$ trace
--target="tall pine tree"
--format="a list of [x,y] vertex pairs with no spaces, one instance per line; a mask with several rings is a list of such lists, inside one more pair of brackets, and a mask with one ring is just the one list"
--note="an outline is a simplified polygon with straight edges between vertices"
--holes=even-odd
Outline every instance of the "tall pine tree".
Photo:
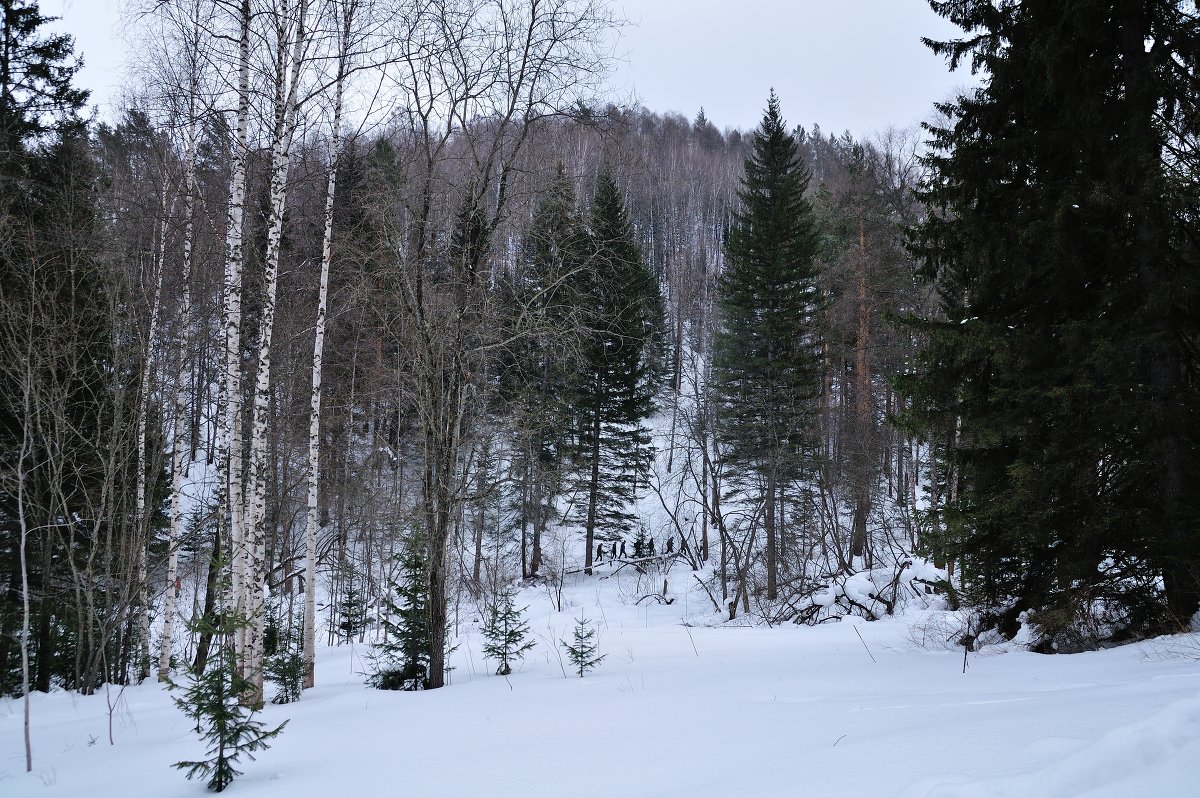
[[989,76],[980,88],[941,108],[949,122],[930,128],[938,150],[929,161],[933,174],[923,198],[931,213],[914,234],[914,250],[941,294],[943,318],[922,323],[932,342],[919,360],[917,376],[900,384],[914,401],[914,422],[953,433],[952,463],[958,474],[957,505],[952,507],[967,584],[1003,630],[1012,634],[1023,611],[1041,627],[1041,650],[1059,650],[1162,629],[1165,621],[1186,623],[1200,605],[1200,482],[1194,340],[1198,330],[1195,156],[1184,143],[1194,132],[1198,17],[1181,3],[1137,0],[1033,0],[1002,4],[975,2],[932,2],[933,9],[973,34],[961,42],[931,44],[953,62],[968,59]]
[[42,17],[37,0],[0,0],[0,161],[5,162],[7,172],[7,162],[46,134],[82,129],[78,113],[87,100],[88,92],[72,86],[72,80],[82,63],[73,55],[73,37],[61,34],[47,34],[40,29],[53,18]]
[[523,244],[522,263],[509,288],[514,328],[525,328],[505,353],[500,372],[501,397],[515,433],[515,469],[521,481],[517,511],[521,526],[522,577],[538,577],[542,561],[542,540],[549,523],[554,517],[556,499],[561,492],[575,396],[578,385],[578,354],[573,346],[563,346],[579,328],[586,307],[580,286],[588,256],[588,233],[576,208],[576,192],[560,163],[555,178],[539,202]]
[[725,241],[726,269],[719,282],[722,325],[717,332],[713,376],[721,442],[728,447],[728,459],[754,476],[754,483],[744,487],[758,492],[765,508],[767,599],[777,596],[779,522],[778,513],[782,486],[802,475],[815,430],[815,400],[821,387],[817,326],[818,298],[816,256],[818,245],[813,209],[805,196],[810,174],[801,161],[795,138],[787,132],[776,95],[772,90],[763,119],[755,133],[740,192],[741,209],[736,212]]
[[645,263],[637,244],[618,189],[610,173],[603,169],[598,178],[592,202],[588,261],[580,273],[582,288],[580,298],[588,312],[589,329],[584,336],[575,408],[576,444],[584,504],[585,572],[590,575],[597,531],[614,537],[631,529],[633,519],[626,508],[633,497],[637,478],[645,472],[650,454],[650,436],[642,423],[652,412],[658,374],[657,361],[662,336],[663,308],[659,284]]

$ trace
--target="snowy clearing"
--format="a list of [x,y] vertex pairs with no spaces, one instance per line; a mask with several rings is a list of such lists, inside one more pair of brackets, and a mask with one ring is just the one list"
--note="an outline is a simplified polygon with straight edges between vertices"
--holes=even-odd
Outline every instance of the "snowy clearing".
[[[1047,656],[994,648],[970,655],[965,675],[961,648],[926,649],[915,644],[937,613],[868,623],[852,618],[815,627],[743,627],[700,625],[719,621],[703,594],[678,595],[673,604],[631,603],[633,574],[610,579],[577,575],[567,589],[565,612],[554,613],[545,590],[529,588],[520,595],[538,645],[509,678],[493,676],[476,631],[461,636],[451,687],[422,693],[389,693],[363,687],[365,645],[320,650],[317,687],[296,704],[268,707],[262,717],[269,723],[292,721],[270,749],[244,766],[228,793],[255,798],[352,795],[541,796],[761,796],[770,795],[1035,796],[1195,794],[1194,763],[1200,759],[1200,641],[1185,637],[1087,654]],[[33,698],[34,773],[24,774],[20,701],[0,705],[0,795],[136,798],[207,794],[202,781],[189,782],[170,764],[202,755],[202,745],[166,691],[150,683],[111,693],[113,745],[109,746],[107,698],[59,692]],[[585,678],[569,677],[557,640],[568,637],[580,610],[597,624],[605,660]],[[677,567],[671,578],[681,584],[691,573]]]

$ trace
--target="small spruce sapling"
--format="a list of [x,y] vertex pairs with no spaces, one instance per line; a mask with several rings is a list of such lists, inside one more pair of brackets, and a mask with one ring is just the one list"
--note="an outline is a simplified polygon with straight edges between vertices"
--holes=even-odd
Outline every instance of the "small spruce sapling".
[[386,636],[385,640],[374,645],[371,657],[373,667],[367,683],[373,688],[388,690],[423,690],[428,684],[428,671],[431,636],[425,584],[425,549],[421,540],[415,536],[409,543],[400,559],[401,572],[398,579],[392,586],[381,621]]
[[346,591],[339,610],[340,617],[338,625],[343,641],[347,643],[353,643],[355,638],[360,636],[366,627],[368,618],[368,608],[366,599],[360,589],[355,578],[351,575],[346,582]]
[[174,699],[176,706],[196,721],[198,734],[209,743],[206,760],[174,762],[174,768],[185,770],[188,780],[199,776],[208,777],[208,789],[221,793],[241,772],[234,766],[243,755],[254,761],[254,753],[269,748],[268,741],[280,734],[288,722],[267,730],[264,724],[254,719],[255,713],[240,703],[240,697],[250,689],[250,682],[239,674],[232,639],[236,630],[247,625],[245,618],[227,613],[215,623],[204,619],[193,625],[195,632],[209,632],[218,643],[216,656],[202,674],[193,675],[182,696]]
[[529,626],[522,618],[522,614],[528,607],[516,609],[511,591],[505,588],[490,607],[488,619],[481,631],[486,641],[483,647],[484,655],[499,662],[496,674],[504,676],[511,674],[513,661],[523,659],[524,653],[534,647],[534,641],[528,640]]
[[301,652],[290,648],[265,659],[265,675],[278,686],[278,690],[272,699],[272,703],[277,704],[291,703],[299,700],[303,690],[303,677],[306,671],[306,665]]
[[301,631],[303,627],[303,614],[299,613],[293,623],[286,626],[277,619],[276,630],[283,628],[283,633],[276,632],[276,642],[273,653],[266,657],[264,669],[267,677],[277,685],[278,691],[272,699],[272,703],[279,704],[291,703],[300,699],[303,688],[303,679],[306,669],[302,651]]
[[570,644],[563,640],[559,640],[567,652],[569,658],[581,678],[590,670],[594,668],[604,659],[606,655],[598,654],[598,643],[595,639],[597,634],[596,629],[590,626],[590,620],[581,616],[577,621],[573,636],[574,643]]
[[280,603],[275,597],[268,597],[265,602],[264,613],[265,617],[262,642],[264,656],[269,657],[277,653],[280,646],[281,630],[284,625]]

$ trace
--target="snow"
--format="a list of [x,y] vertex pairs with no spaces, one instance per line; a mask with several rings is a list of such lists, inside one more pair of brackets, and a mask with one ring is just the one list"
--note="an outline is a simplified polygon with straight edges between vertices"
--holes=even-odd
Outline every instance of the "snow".
[[[927,561],[903,554],[899,571],[889,565],[833,579],[811,597],[825,622],[813,627],[725,621],[682,560],[664,574],[659,561],[646,563],[647,575],[603,561],[592,578],[576,572],[565,577],[563,613],[555,612],[551,587],[527,587],[517,596],[537,643],[509,677],[494,676],[495,664],[481,657],[480,615],[465,603],[454,612],[457,641],[450,687],[423,693],[389,693],[364,687],[369,645],[318,649],[317,686],[295,704],[267,707],[260,718],[270,725],[291,722],[257,761],[242,761],[229,794],[254,798],[432,795],[500,798],[849,795],[950,796],[1180,796],[1196,794],[1195,762],[1200,761],[1200,635],[1187,635],[1086,654],[1046,656],[1024,652],[1016,642],[969,653],[963,672],[962,622],[923,589],[948,577]],[[202,781],[189,782],[171,763],[203,756],[204,746],[165,689],[150,683],[88,697],[64,692],[33,696],[34,773],[24,773],[21,701],[0,700],[0,797],[154,798],[208,795]],[[640,496],[635,512],[658,542],[676,533],[666,505],[687,524],[696,498],[682,459],[673,473],[657,462],[654,490]],[[598,628],[603,663],[582,679],[572,674],[561,645],[582,613]],[[215,486],[213,473],[194,464],[185,498],[189,516]],[[847,598],[882,615],[876,595],[893,596],[902,615],[873,622],[846,613]],[[669,413],[651,424],[661,453],[667,449]],[[204,575],[184,576],[184,607]],[[667,580],[669,605],[654,598]],[[565,538],[555,537],[546,544],[556,551]],[[563,570],[582,566],[567,558]]]
[[[261,718],[271,725],[290,718],[286,731],[255,761],[244,761],[229,794],[255,798],[440,794],[497,798],[551,796],[683,797],[762,795],[1041,796],[1195,795],[1194,763],[1200,760],[1200,642],[1193,636],[1084,654],[1045,656],[993,645],[969,656],[964,674],[962,648],[943,645],[951,618],[936,609],[871,623],[855,617],[814,627],[723,625],[703,591],[671,592],[672,604],[635,600],[663,582],[605,565],[592,577],[568,576],[564,613],[555,613],[545,588],[527,588],[519,596],[538,644],[509,678],[493,676],[494,665],[483,660],[476,621],[464,608],[450,687],[422,693],[388,693],[364,687],[366,645],[319,650],[318,686],[293,705],[267,707]],[[33,697],[34,773],[24,774],[20,700],[0,703],[0,796],[154,797],[207,794],[201,781],[188,782],[170,763],[200,756],[204,748],[166,691],[151,683],[87,697],[61,692]],[[567,637],[581,611],[598,627],[603,663],[585,677],[572,676],[557,641]],[[696,583],[680,564],[666,578],[679,590]],[[108,701],[114,706],[110,747]]]

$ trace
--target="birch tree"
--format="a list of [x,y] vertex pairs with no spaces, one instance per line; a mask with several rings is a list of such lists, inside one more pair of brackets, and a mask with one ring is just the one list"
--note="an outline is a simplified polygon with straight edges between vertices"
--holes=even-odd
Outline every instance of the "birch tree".
[[264,605],[265,575],[265,544],[262,526],[266,513],[266,482],[264,476],[270,391],[271,350],[275,316],[281,241],[292,149],[301,102],[300,80],[308,57],[309,39],[309,0],[276,0],[268,15],[274,50],[271,152],[272,156],[269,189],[269,216],[264,260],[265,286],[258,341],[251,427],[250,455],[244,535],[240,552],[243,608],[248,620],[242,652],[242,661],[251,691],[243,700],[248,706],[262,706]]
[[[29,573],[27,554],[30,529],[28,520],[26,495],[28,478],[27,461],[33,450],[29,423],[22,425],[20,449],[16,460],[14,475],[19,536],[18,545],[21,594],[21,619],[20,641],[23,736],[26,772],[32,772],[31,709],[30,695],[31,691],[29,653],[30,619],[31,615]],[[19,386],[21,410],[25,419],[32,418],[33,364],[33,335],[29,328],[19,324],[19,319],[14,318],[9,321],[6,338],[14,345],[10,351],[24,350],[23,366],[17,374],[5,375]]]
[[250,99],[250,57],[252,9],[250,0],[242,0],[234,5],[225,6],[237,36],[236,134],[231,146],[231,165],[226,224],[225,266],[222,293],[222,325],[224,333],[224,372],[221,392],[219,462],[222,499],[220,509],[222,525],[226,531],[232,567],[230,583],[235,613],[244,611],[241,600],[245,519],[244,514],[242,473],[242,388],[240,363],[244,217],[246,186],[246,163],[249,133]]
[[[209,110],[202,95],[211,78],[207,36],[213,29],[216,6],[209,0],[179,0],[173,3],[159,3],[152,7],[160,27],[162,52],[156,54],[155,75],[162,84],[162,104],[171,121],[182,118],[182,233],[178,304],[176,308],[173,346],[175,361],[173,380],[174,409],[170,436],[172,455],[171,505],[167,544],[167,562],[163,603],[163,623],[158,652],[157,677],[160,682],[169,682],[172,646],[177,617],[177,591],[179,547],[183,532],[183,488],[197,441],[188,441],[188,416],[191,369],[188,341],[197,331],[194,326],[191,287],[196,234],[196,219],[199,190],[197,175],[199,128],[203,114]],[[194,401],[203,401],[198,394]]]
[[140,540],[137,557],[137,581],[140,597],[138,619],[138,678],[141,682],[150,676],[150,616],[151,606],[148,573],[148,547],[149,537],[147,495],[147,423],[155,370],[154,361],[158,346],[159,319],[162,302],[163,277],[165,270],[169,188],[165,175],[161,186],[157,243],[153,261],[153,277],[154,285],[144,352],[137,410],[137,447],[135,517],[135,531]]
[[338,170],[342,146],[342,117],[345,82],[350,69],[350,59],[355,31],[355,20],[363,0],[340,0],[333,4],[337,25],[337,48],[327,183],[325,197],[318,300],[313,349],[308,450],[308,472],[305,557],[303,654],[305,665],[303,688],[312,688],[315,683],[316,585],[317,534],[319,523],[318,493],[320,469],[320,445],[322,378],[328,299],[329,275],[332,256],[333,223]]

